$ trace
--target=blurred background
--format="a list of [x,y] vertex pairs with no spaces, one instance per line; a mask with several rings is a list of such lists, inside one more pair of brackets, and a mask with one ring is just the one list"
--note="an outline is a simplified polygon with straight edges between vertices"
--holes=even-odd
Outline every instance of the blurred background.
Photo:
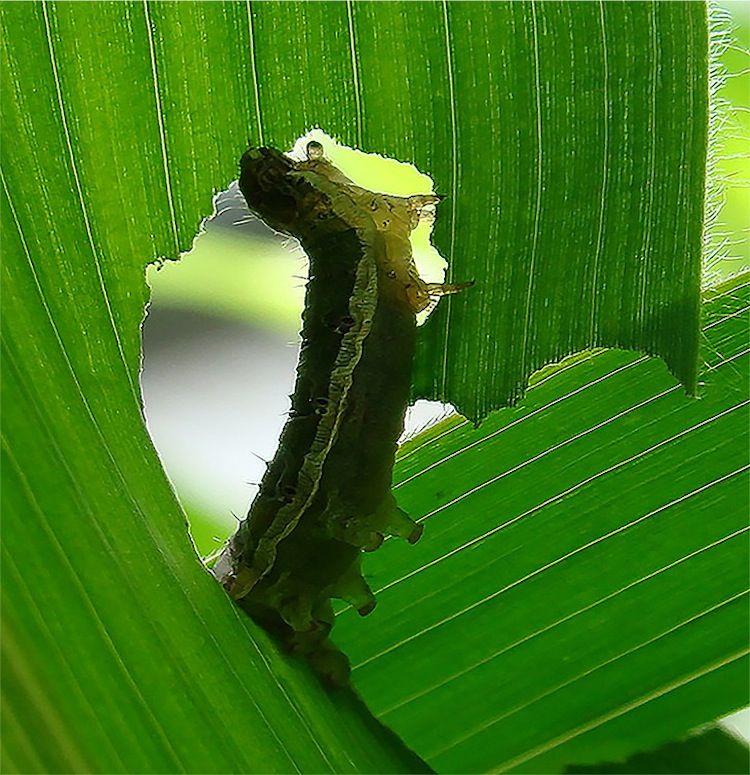
[[[237,519],[245,515],[265,466],[264,462],[273,456],[293,385],[307,262],[297,242],[274,233],[250,215],[235,182],[215,198],[215,215],[205,222],[191,249],[179,262],[168,262],[147,271],[153,295],[143,332],[144,361],[142,383],[148,426],[167,473],[185,509],[196,549],[202,556],[211,553],[233,532]],[[750,210],[750,3],[725,1],[714,8],[722,17],[722,27],[731,34],[720,60],[724,80],[717,93],[721,101],[712,161],[720,188],[712,196],[716,216],[709,232],[705,283],[710,284],[750,265],[748,214]],[[333,146],[325,140],[327,154],[362,185],[401,195],[431,190],[431,180],[410,167]],[[422,402],[409,411],[408,428],[413,430],[444,414],[450,407]],[[420,264],[435,280],[441,277],[441,261],[429,247],[429,228],[418,235]],[[747,734],[747,716],[737,718],[734,723]]]

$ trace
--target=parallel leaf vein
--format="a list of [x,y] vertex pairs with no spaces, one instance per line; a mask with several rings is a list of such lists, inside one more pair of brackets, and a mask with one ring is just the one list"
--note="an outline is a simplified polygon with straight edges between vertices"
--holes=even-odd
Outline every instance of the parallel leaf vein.
[[[496,724],[509,718],[560,690],[565,688],[626,657],[634,654],[653,644],[746,596],[749,591],[745,589],[701,611],[636,645],[620,652],[612,657],[546,690],[527,701],[516,706],[445,745],[430,754],[433,756],[446,751],[458,744],[466,741]],[[504,762],[493,771],[502,771],[515,765]],[[636,701],[627,705],[629,711],[635,709],[644,703]],[[584,725],[588,731],[598,725],[590,726],[591,722]],[[559,736],[571,739],[567,734]],[[689,676],[685,683],[689,683],[691,679]],[[608,721],[612,717],[606,714]],[[600,716],[598,722],[603,723]],[[514,759],[514,763],[522,763]],[[539,750],[534,756],[539,755]]]
[[[41,7],[44,21],[46,37],[59,112],[71,170],[75,184],[77,197],[98,281],[115,341],[133,397],[139,402],[139,393],[134,381],[127,360],[103,273],[99,254],[78,169],[72,137],[68,122],[65,100],[63,96],[57,59],[55,51],[47,3],[43,3]],[[8,201],[11,201],[10,192],[3,178],[3,183]]]
[[246,7],[248,27],[249,55],[250,69],[254,103],[256,124],[258,135],[258,144],[264,146],[263,120],[262,122],[261,104],[255,45],[255,36],[252,5],[252,0],[246,0]]
[[431,685],[387,708],[377,715],[384,716],[412,702],[492,661],[527,642],[532,640],[577,617],[668,571],[673,569],[690,560],[739,536],[750,531],[750,527],[744,527],[685,555],[627,584],[587,605],[572,612],[528,634],[486,657],[446,677],[437,683]]
[[149,50],[155,108],[159,131],[159,137],[166,194],[174,243],[174,257],[178,258],[180,254],[179,233],[172,188],[166,131],[160,86],[155,44],[154,39],[153,25],[150,15],[148,0],[143,0],[144,18],[146,29]]
[[[453,56],[453,47],[451,38],[448,0],[442,0],[442,14],[446,64],[446,73],[448,89],[451,139],[450,224],[449,261],[446,280],[451,283],[453,276],[452,263],[455,253],[456,235],[458,184],[458,121],[455,90],[455,80]],[[449,295],[443,301],[445,308],[443,335],[440,393],[443,397],[447,395],[448,384],[449,340],[451,328],[451,317],[453,297]]]
[[[596,546],[677,505],[682,503],[731,478],[750,469],[750,465],[746,465],[695,489],[625,524],[620,526],[549,562],[508,585],[414,633],[367,658],[356,665],[355,670],[370,663],[439,627],[454,620],[548,570]],[[711,421],[750,403],[748,400],[742,404],[713,417]],[[679,434],[683,435],[706,424],[707,420]],[[516,521],[526,515],[522,515],[512,521]],[[416,599],[413,604],[418,605],[420,601]],[[376,594],[385,590],[379,589]],[[397,581],[388,585],[393,586]]]
[[[663,686],[629,703],[623,705],[554,739],[511,760],[499,764],[493,771],[500,772],[510,769],[559,746],[608,722],[672,692],[686,685],[728,665],[750,654],[750,649],[742,649],[702,667],[690,674]],[[732,602],[730,598],[726,603]]]

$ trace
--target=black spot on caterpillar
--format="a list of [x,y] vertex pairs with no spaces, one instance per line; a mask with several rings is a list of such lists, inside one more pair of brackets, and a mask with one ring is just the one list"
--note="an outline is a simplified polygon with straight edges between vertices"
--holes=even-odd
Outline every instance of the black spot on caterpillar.
[[364,616],[375,607],[375,599],[360,571],[361,552],[377,549],[388,534],[416,543],[423,530],[398,507],[391,491],[392,468],[409,396],[416,332],[416,313],[428,307],[436,297],[461,290],[472,283],[455,285],[427,284],[418,276],[408,236],[423,217],[430,217],[441,197],[429,194],[401,198],[374,193],[355,185],[324,157],[321,144],[310,142],[305,161],[297,162],[273,148],[249,149],[241,159],[239,185],[250,209],[275,230],[298,238],[310,261],[297,376],[289,417],[248,514],[212,568],[215,575],[243,609],[274,634],[293,652],[305,655],[318,671],[336,685],[346,682],[349,662],[327,639],[333,623],[332,597],[346,600]]

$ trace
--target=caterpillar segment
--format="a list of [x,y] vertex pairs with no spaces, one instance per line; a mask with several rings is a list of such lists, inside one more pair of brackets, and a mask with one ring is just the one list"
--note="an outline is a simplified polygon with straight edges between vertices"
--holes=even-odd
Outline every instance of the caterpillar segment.
[[361,553],[377,550],[388,535],[416,543],[423,529],[398,506],[391,491],[392,468],[410,391],[412,362],[416,344],[416,314],[444,295],[460,291],[471,283],[437,284],[422,281],[413,259],[409,235],[421,221],[432,219],[441,197],[432,193],[400,198],[359,188],[325,158],[321,144],[310,142],[305,161],[295,161],[273,148],[249,149],[241,159],[240,188],[250,209],[275,230],[298,238],[310,261],[297,374],[289,415],[273,460],[269,463],[248,514],[213,565],[212,572],[242,608],[277,638],[284,649],[305,658],[333,686],[347,683],[349,664],[329,638],[334,621],[331,599],[345,600],[364,617],[374,609],[376,601],[361,572]]

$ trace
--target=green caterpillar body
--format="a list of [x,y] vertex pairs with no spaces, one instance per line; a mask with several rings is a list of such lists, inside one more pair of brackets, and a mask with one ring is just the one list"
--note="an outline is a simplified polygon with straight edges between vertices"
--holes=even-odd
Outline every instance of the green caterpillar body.
[[423,530],[398,507],[391,492],[392,467],[408,401],[416,336],[416,313],[428,306],[434,297],[466,287],[428,284],[420,279],[412,257],[408,234],[439,199],[434,194],[402,198],[373,193],[356,186],[323,157],[321,145],[309,143],[307,161],[297,162],[271,148],[249,149],[241,159],[240,188],[250,209],[273,229],[297,237],[310,260],[297,375],[289,417],[248,514],[212,569],[236,602],[294,652],[304,654],[322,675],[338,685],[348,677],[348,661],[327,639],[333,623],[332,597],[348,601],[364,616],[374,608],[375,600],[360,571],[361,552],[375,550],[389,534],[415,542]]

